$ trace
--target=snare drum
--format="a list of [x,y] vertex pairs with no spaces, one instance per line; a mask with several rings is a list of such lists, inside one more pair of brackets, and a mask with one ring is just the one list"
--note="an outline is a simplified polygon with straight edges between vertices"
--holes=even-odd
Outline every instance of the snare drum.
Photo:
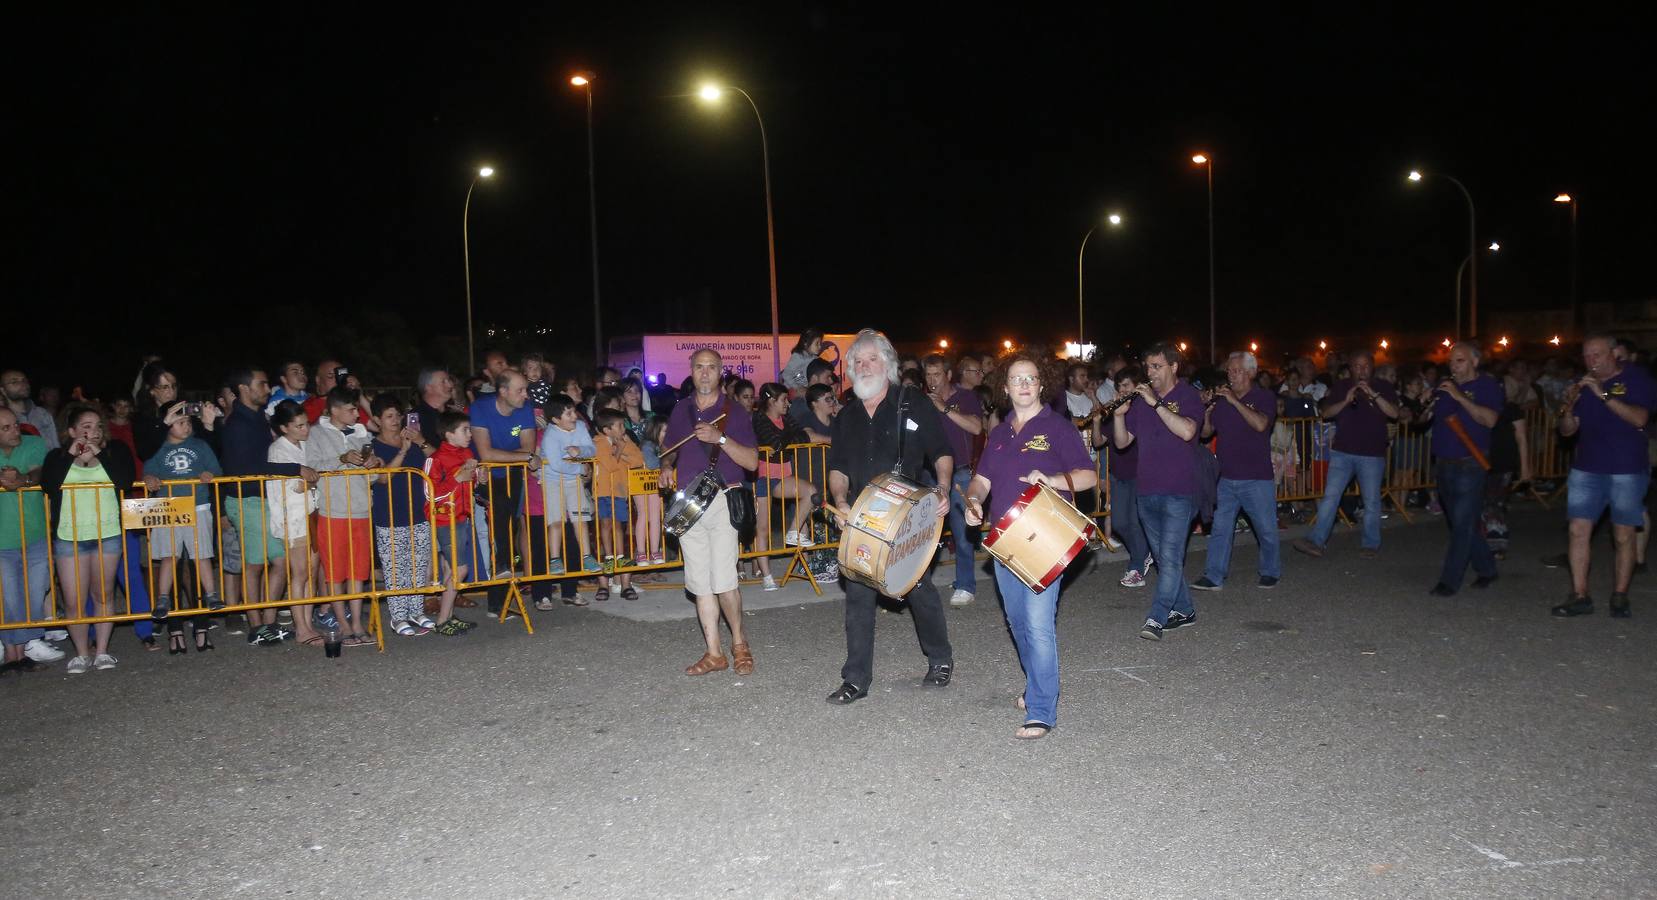
[[675,538],[681,537],[690,530],[712,504],[719,500],[725,484],[716,471],[710,469],[702,472],[683,489],[673,492],[663,516],[664,530]]
[[852,509],[851,521],[841,535],[838,557],[841,573],[894,599],[901,599],[910,592],[925,573],[936,552],[943,523],[938,511],[946,501],[941,492],[894,473],[884,473],[871,480],[861,493]]
[[1044,485],[1030,485],[995,524],[984,540],[985,549],[1031,589],[1039,594],[1054,583],[1097,531],[1093,520],[1083,515],[1056,491]]

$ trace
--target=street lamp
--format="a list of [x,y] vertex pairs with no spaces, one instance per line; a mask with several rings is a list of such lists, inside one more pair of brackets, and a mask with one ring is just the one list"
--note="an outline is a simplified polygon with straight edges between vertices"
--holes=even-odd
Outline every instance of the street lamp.
[[[1476,272],[1476,259],[1472,253],[1462,261],[1457,270],[1455,296],[1455,338],[1460,341],[1461,315],[1461,294],[1463,273],[1468,267],[1471,259]],[[1489,252],[1498,252],[1501,248],[1499,242],[1493,241],[1486,247]]]
[[1213,192],[1214,178],[1214,165],[1212,157],[1203,153],[1196,153],[1191,158],[1192,163],[1206,168],[1207,181],[1209,277],[1209,326],[1210,348],[1209,359],[1212,363],[1216,358],[1216,315]]
[[1583,329],[1583,312],[1579,302],[1578,285],[1578,203],[1572,194],[1560,193],[1552,201],[1556,203],[1568,204],[1570,208],[1570,297],[1573,319],[1573,323],[1580,333]]
[[[1452,176],[1441,173],[1432,173],[1451,182],[1461,191],[1467,203],[1469,216],[1469,247],[1467,260],[1471,261],[1469,296],[1469,337],[1477,338],[1477,303],[1476,214],[1473,200],[1470,193],[1462,182]],[[1456,301],[1457,313],[1457,328],[1456,339],[1460,340],[1460,278],[1458,269],[1458,285]],[[1408,174],[1408,180],[1412,182],[1421,182],[1425,176],[1418,170],[1411,170]]]
[[710,83],[702,86],[697,94],[704,102],[718,102],[726,90],[738,93],[746,99],[755,114],[760,130],[765,191],[772,333],[774,362],[773,371],[781,372],[780,351],[780,327],[778,309],[777,276],[774,236],[774,223],[769,166],[768,143],[762,116],[752,97],[740,87],[723,87]]
[[[1095,225],[1084,235],[1078,253],[1077,273],[1078,283],[1078,347],[1086,347],[1085,332],[1083,328],[1084,317],[1083,270],[1083,255],[1089,239],[1099,226]],[[1109,213],[1104,220],[1109,227],[1120,227],[1123,219],[1119,213]],[[1082,353],[1079,349],[1078,356]]]
[[475,357],[469,253],[469,206],[472,195],[478,180],[492,177],[494,173],[493,167],[485,166],[478,169],[468,189],[463,210],[463,254],[467,319],[468,361],[468,376],[477,372]]
[[570,85],[584,89],[586,106],[590,228],[592,248],[592,281],[594,326],[595,366],[606,366],[608,362],[603,351],[601,319],[598,242],[596,218],[596,178],[593,130],[593,75],[587,73],[571,76]]

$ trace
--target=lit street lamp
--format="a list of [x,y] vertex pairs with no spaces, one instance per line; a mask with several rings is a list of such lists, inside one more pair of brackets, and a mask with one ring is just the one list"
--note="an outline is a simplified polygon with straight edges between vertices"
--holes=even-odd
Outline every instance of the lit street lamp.
[[[1084,320],[1083,267],[1083,255],[1089,239],[1099,226],[1095,224],[1084,236],[1078,252],[1077,272],[1078,288],[1078,348],[1086,347],[1085,332],[1083,325]],[[1104,222],[1110,227],[1120,227],[1123,217],[1117,213],[1109,213]],[[1083,352],[1079,349],[1078,356]]]
[[593,129],[593,75],[587,73],[574,75],[570,80],[571,85],[584,89],[586,106],[590,226],[592,249],[592,281],[594,326],[595,366],[607,366],[608,361],[603,351],[601,317],[599,271],[598,236],[596,221],[596,180]]
[[473,326],[472,301],[469,254],[469,206],[473,191],[479,179],[489,179],[494,173],[493,167],[484,166],[479,169],[472,180],[467,192],[463,212],[463,253],[467,318],[468,362],[468,377],[477,372]]
[[1578,285],[1578,202],[1572,194],[1560,193],[1552,201],[1556,203],[1568,204],[1570,208],[1570,299],[1573,319],[1573,323],[1580,333],[1584,328],[1583,312],[1579,302]]
[[705,102],[715,102],[721,99],[726,90],[742,94],[754,111],[760,130],[765,191],[772,333],[774,362],[772,371],[781,373],[780,353],[780,327],[778,309],[777,276],[774,236],[774,222],[769,171],[769,158],[768,143],[762,116],[756,104],[747,92],[738,87],[722,87],[712,84],[705,84],[698,92],[698,96]]
[[1191,163],[1205,167],[1207,178],[1209,280],[1209,335],[1210,339],[1209,360],[1212,364],[1216,359],[1216,314],[1213,191],[1214,179],[1214,164],[1211,156],[1198,152],[1191,157]]
[[[1477,297],[1476,214],[1473,200],[1470,193],[1462,182],[1452,176],[1441,173],[1432,173],[1451,182],[1461,191],[1467,203],[1469,216],[1469,240],[1467,260],[1464,265],[1470,264],[1469,285],[1469,337],[1477,338]],[[1456,339],[1460,340],[1460,298],[1459,287],[1460,279],[1458,273],[1458,288],[1456,300],[1457,316],[1457,328]],[[1425,176],[1418,170],[1411,170],[1408,175],[1408,180],[1412,182],[1421,182]]]

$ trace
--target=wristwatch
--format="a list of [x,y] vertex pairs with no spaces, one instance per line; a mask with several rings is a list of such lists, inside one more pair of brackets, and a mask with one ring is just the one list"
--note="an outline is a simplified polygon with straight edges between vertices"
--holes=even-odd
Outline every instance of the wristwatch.
[[726,445],[728,439],[726,435],[722,434],[721,435],[718,441],[718,445],[722,446]]

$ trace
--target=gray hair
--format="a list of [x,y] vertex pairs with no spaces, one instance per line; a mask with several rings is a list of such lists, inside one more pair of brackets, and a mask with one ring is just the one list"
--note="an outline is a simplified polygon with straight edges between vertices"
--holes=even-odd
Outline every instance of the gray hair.
[[1449,352],[1453,353],[1458,349],[1464,349],[1470,352],[1476,366],[1482,361],[1482,352],[1476,343],[1465,341],[1456,342],[1451,348]]
[[1258,372],[1258,363],[1256,357],[1252,352],[1244,351],[1236,351],[1229,354],[1227,358],[1228,363],[1232,360],[1241,360],[1246,372],[1252,374]]
[[884,364],[888,383],[897,384],[900,379],[898,364],[898,356],[893,345],[883,333],[877,330],[867,328],[860,331],[848,349],[847,360],[855,360],[859,353],[867,349],[872,348],[877,351]]
[[447,370],[440,367],[430,367],[420,370],[417,377],[417,390],[424,393],[435,379],[440,375],[447,375]]

